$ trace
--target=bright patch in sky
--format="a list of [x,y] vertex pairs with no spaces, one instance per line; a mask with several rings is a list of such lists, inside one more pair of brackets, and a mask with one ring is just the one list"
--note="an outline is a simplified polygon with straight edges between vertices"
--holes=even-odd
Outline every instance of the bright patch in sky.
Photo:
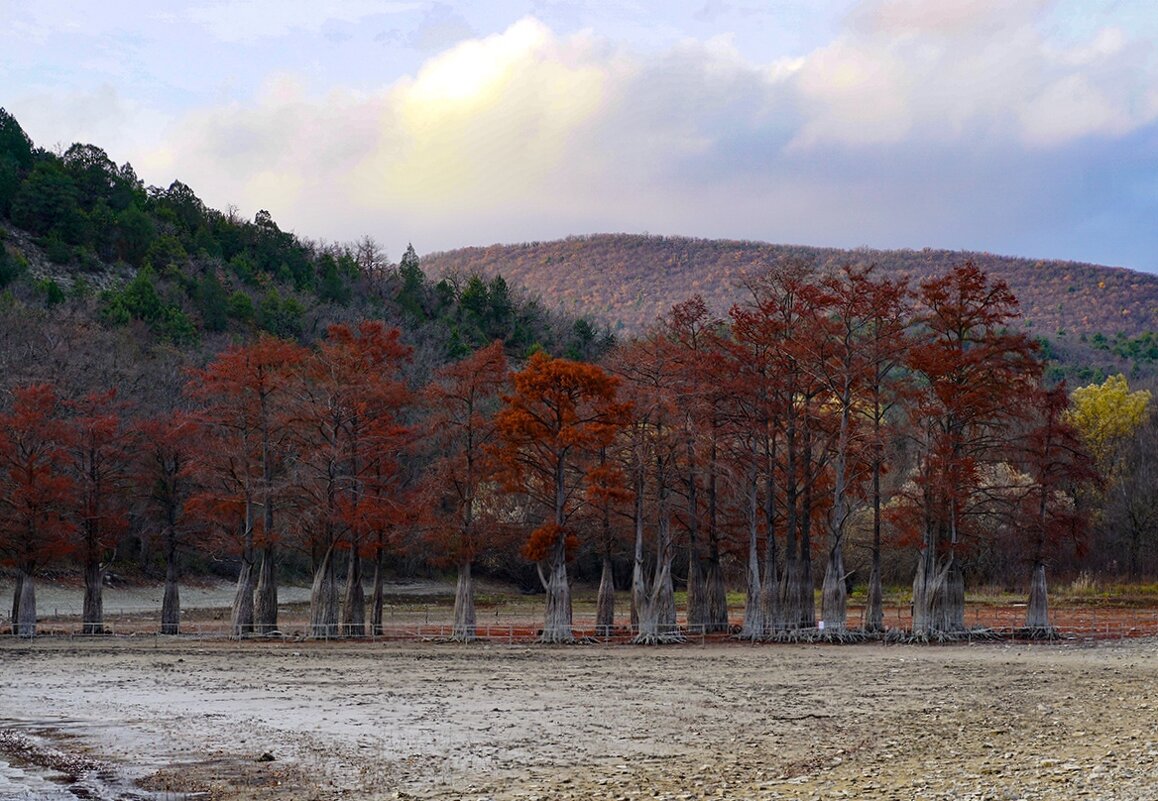
[[118,162],[131,161],[146,182],[163,185],[180,178],[211,206],[237,205],[247,216],[266,208],[281,225],[307,237],[346,240],[370,233],[397,256],[410,240],[421,251],[603,231],[649,232],[843,246],[963,248],[1037,257],[1058,257],[1158,270],[1158,19],[1149,0],[682,0],[630,3],[505,0],[490,3],[273,0],[75,3],[67,0],[0,0],[0,100],[41,146],[96,143]]

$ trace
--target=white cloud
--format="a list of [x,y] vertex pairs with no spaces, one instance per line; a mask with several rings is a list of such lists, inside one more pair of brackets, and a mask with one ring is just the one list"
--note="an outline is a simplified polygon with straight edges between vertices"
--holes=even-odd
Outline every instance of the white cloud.
[[[253,101],[208,106],[181,117],[138,169],[172,170],[213,205],[271,209],[276,220],[307,235],[349,238],[369,232],[388,242],[412,240],[422,249],[609,229],[755,237],[837,244],[989,246],[962,233],[969,225],[1007,232],[1050,215],[1016,206],[1058,177],[1052,153],[1072,158],[1083,142],[1115,142],[1158,119],[1158,88],[1151,44],[1106,26],[1065,44],[1050,39],[1037,16],[1042,4],[1022,3],[1015,15],[1001,2],[883,0],[864,4],[833,41],[804,55],[752,61],[739,53],[730,37],[683,41],[660,52],[640,53],[590,32],[561,36],[536,19],[526,17],[496,35],[465,40],[431,57],[412,74],[370,91],[318,93],[304,74],[271,76]],[[320,13],[297,10],[282,18],[282,26],[318,23]]]
[[1050,2],[1007,3],[1002,0],[880,0],[864,4],[853,16],[849,29],[835,41],[805,57],[797,84],[808,117],[792,144],[798,149],[833,144],[861,147],[910,141],[965,142],[970,138],[1017,139],[1029,146],[1057,146],[1090,136],[1118,137],[1155,120],[1149,99],[1156,80],[1153,43],[1129,43],[1121,30],[1112,27],[1099,30],[1087,41],[1064,45],[1051,42],[1042,30],[1040,15]]

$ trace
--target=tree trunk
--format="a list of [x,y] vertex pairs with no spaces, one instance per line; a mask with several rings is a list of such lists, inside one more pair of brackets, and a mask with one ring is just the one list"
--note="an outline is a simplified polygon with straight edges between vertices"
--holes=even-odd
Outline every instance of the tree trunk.
[[927,547],[920,554],[913,589],[913,633],[924,637],[951,635],[964,632],[964,585],[963,574],[952,555],[943,561],[937,560],[935,548]]
[[837,449],[833,465],[833,505],[829,513],[829,552],[822,587],[821,620],[824,626],[841,633],[846,627],[847,619],[847,588],[845,581],[843,558],[843,542],[851,505],[847,496],[847,461],[850,448],[850,421],[852,401],[852,377],[850,360],[845,360],[845,378],[840,399],[841,405],[841,415]]
[[708,552],[704,567],[704,588],[707,595],[706,623],[708,631],[719,632],[729,630],[730,626],[727,603],[727,597],[720,555],[720,536],[718,514],[718,434],[716,430],[718,424],[713,417],[713,434],[711,444],[711,456],[708,479]]
[[748,552],[746,578],[746,598],[744,615],[739,637],[745,639],[758,639],[764,637],[769,627],[765,606],[767,588],[762,584],[758,537],[759,533],[758,517],[759,513],[757,479],[750,471],[747,482],[747,503],[745,507],[745,514],[748,531]]
[[36,636],[37,618],[35,587],[34,580],[32,576],[22,572],[19,580],[20,594],[18,616],[14,621],[14,628],[17,635],[21,638],[32,638]]
[[[775,479],[777,463],[777,441],[775,437],[766,435],[763,444],[763,459],[765,468],[763,510],[765,525],[765,546],[761,584],[761,606],[764,623],[764,636],[770,636],[773,632],[783,630],[786,622],[785,608],[781,601],[782,581],[776,536],[779,520]],[[763,430],[767,431],[768,422],[766,418],[762,423]],[[757,492],[755,484],[752,491]],[[785,555],[788,551],[786,542]]]
[[705,571],[704,586],[707,597],[705,631],[710,632],[727,632],[730,627],[728,612],[726,588],[718,550],[718,543],[713,543],[713,551],[704,562]]
[[454,610],[454,622],[452,634],[452,639],[465,642],[470,642],[477,639],[476,611],[475,603],[474,586],[471,560],[465,559],[459,564]]
[[255,628],[258,634],[272,634],[277,632],[278,622],[278,598],[276,574],[276,551],[274,543],[268,543],[262,550],[262,557],[255,599]]
[[800,627],[805,614],[802,603],[805,583],[802,577],[803,567],[798,555],[791,558],[786,558],[785,571],[782,580],[781,602],[783,610],[784,626],[789,629],[795,629]]
[[[885,632],[883,609],[883,594],[881,570],[881,495],[880,484],[882,459],[879,454],[879,444],[874,444],[874,458],[872,466],[873,539],[872,560],[864,625],[865,630],[871,632]],[[879,443],[879,412],[878,419],[874,420],[876,431],[875,443]]]
[[881,581],[880,550],[874,550],[868,590],[868,595],[865,613],[864,629],[869,632],[881,632],[885,631],[883,609],[883,591]]
[[[707,604],[708,598],[705,586],[705,569],[695,541],[689,543],[687,573],[687,622],[690,630],[698,632],[705,630],[707,622]],[[696,533],[690,531],[689,536],[694,537]]]
[[84,573],[84,592],[82,626],[82,633],[89,635],[102,634],[106,633],[103,623],[103,582],[104,572],[97,556],[91,555],[85,560]]
[[[549,564],[549,576],[543,583],[546,594],[546,605],[543,630],[539,640],[544,643],[562,643],[573,642],[571,599],[565,559],[560,555],[556,555]],[[563,544],[556,546],[556,551],[562,551]]]
[[799,579],[799,627],[807,629],[816,628],[814,581],[812,562],[812,552],[811,529],[813,505],[813,478],[812,473],[814,469],[812,432],[806,412],[804,431],[803,468],[802,472],[805,478],[802,496],[802,504],[800,516],[800,567],[798,575]]
[[180,605],[178,581],[178,573],[174,549],[167,545],[166,564],[166,572],[161,613],[161,634],[174,635],[179,634],[180,618]]
[[380,636],[384,633],[383,622],[384,594],[384,549],[380,546],[375,549],[371,618],[371,629],[373,636]]
[[254,573],[252,560],[244,558],[240,569],[232,611],[230,637],[241,638],[251,635],[254,631]]
[[365,637],[365,599],[362,581],[361,560],[356,547],[351,547],[347,570],[345,595],[342,608],[340,624],[343,635],[349,637]]
[[842,552],[838,542],[830,551],[822,587],[822,621],[827,629],[837,632],[843,631],[846,627],[847,601],[847,590],[845,579]]
[[1035,564],[1033,568],[1026,619],[1026,628],[1037,634],[1044,634],[1052,631],[1049,615],[1046,570],[1044,562],[1039,560]]
[[337,570],[334,564],[334,545],[331,544],[322,555],[322,560],[314,573],[314,582],[309,591],[309,636],[317,639],[329,639],[338,635],[338,585]]
[[666,497],[662,478],[659,483],[658,516],[656,539],[656,564],[651,587],[646,589],[639,615],[639,630],[632,642],[646,644],[654,644],[679,641],[683,639],[678,627],[671,567],[674,549],[671,539]]
[[323,554],[322,559],[315,572],[311,592],[310,621],[310,637],[321,639],[333,638],[338,636],[339,597],[334,559],[335,547],[331,544]]
[[547,595],[543,631],[539,641],[547,643],[573,642],[571,594],[567,574],[566,536],[565,532],[566,516],[566,487],[565,476],[566,462],[560,455],[556,460],[554,471],[555,496],[553,521],[556,528],[555,541],[548,556],[549,579],[544,580],[540,563],[539,576]]
[[690,628],[695,631],[701,631],[707,620],[706,604],[707,598],[704,589],[704,571],[699,540],[699,524],[698,469],[692,425],[690,419],[685,419],[685,447],[687,458],[687,471],[684,479],[687,499],[688,572],[687,577],[687,621]]
[[678,628],[671,570],[671,556],[658,560],[652,587],[640,609],[639,631],[632,641],[639,644],[655,644],[681,641],[683,638]]
[[631,594],[630,623],[633,632],[638,633],[640,611],[645,599],[644,576],[645,571],[644,556],[644,529],[643,504],[644,480],[642,466],[636,465],[633,507],[634,543]]
[[12,634],[16,634],[20,611],[20,602],[24,578],[24,571],[17,571],[13,596],[11,614],[12,630]]
[[601,579],[597,596],[596,619],[596,633],[600,636],[609,636],[614,626],[615,606],[615,593],[613,569],[613,564],[610,555],[605,553],[603,558],[602,565]]

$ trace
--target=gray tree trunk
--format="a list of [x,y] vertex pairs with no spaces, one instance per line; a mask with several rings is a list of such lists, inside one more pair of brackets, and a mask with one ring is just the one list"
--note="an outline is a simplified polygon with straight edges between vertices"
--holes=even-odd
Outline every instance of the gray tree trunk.
[[726,590],[721,562],[720,547],[720,535],[718,515],[718,436],[717,423],[713,418],[713,433],[711,443],[711,456],[708,479],[708,553],[704,565],[704,586],[707,597],[706,622],[708,631],[725,632],[730,629]]
[[964,585],[963,574],[952,555],[943,560],[938,560],[934,551],[928,547],[920,554],[913,589],[913,633],[920,636],[940,636],[957,634],[964,631]]
[[822,587],[822,611],[821,616],[826,628],[836,632],[841,632],[846,628],[847,596],[842,551],[838,544],[830,550]]
[[276,574],[276,549],[274,543],[269,543],[263,548],[255,599],[255,628],[258,634],[272,634],[278,631],[278,598]]
[[640,610],[644,602],[645,593],[644,570],[644,532],[643,501],[644,483],[642,468],[636,465],[635,488],[633,504],[634,542],[631,594],[630,625],[633,632],[638,633]]
[[661,479],[659,493],[656,544],[656,564],[651,586],[643,591],[643,601],[639,609],[639,630],[632,642],[644,644],[653,644],[682,641],[683,637],[678,627],[671,567],[674,551],[671,538],[665,493]]
[[251,635],[254,631],[254,597],[255,585],[253,565],[249,558],[243,558],[232,609],[231,620],[230,636],[234,638],[243,638]]
[[806,614],[803,601],[806,582],[803,577],[803,570],[802,559],[794,556],[786,559],[785,572],[782,581],[782,587],[781,600],[785,625],[788,629],[796,629],[801,627]]
[[166,557],[166,573],[161,613],[161,634],[174,635],[179,634],[180,620],[180,605],[178,577],[176,559],[171,554]]
[[557,530],[554,543],[548,555],[548,577],[544,579],[541,562],[539,566],[539,576],[546,592],[546,601],[543,631],[539,641],[546,643],[574,642],[571,595],[567,573],[566,539],[564,526],[566,522],[566,506],[565,461],[560,457],[556,460],[554,481],[555,489],[554,520]]
[[86,559],[84,570],[84,593],[82,621],[82,633],[90,635],[102,634],[106,633],[103,623],[103,582],[104,572],[98,558],[92,557]]
[[671,570],[671,556],[665,559],[660,559],[657,565],[652,587],[640,610],[639,631],[632,641],[641,644],[656,644],[682,641],[683,637],[678,628]]
[[361,560],[355,547],[351,546],[346,579],[345,597],[342,607],[340,624],[343,635],[349,637],[365,637],[365,597],[362,581]]
[[455,600],[452,639],[465,642],[474,641],[477,637],[477,629],[475,599],[471,560],[465,559],[459,564]]
[[704,570],[700,548],[700,519],[699,515],[698,470],[695,446],[695,439],[692,433],[693,426],[689,418],[684,420],[687,472],[684,478],[687,496],[686,522],[688,541],[687,610],[687,620],[689,628],[694,631],[702,631],[707,622],[707,598],[704,588]]
[[24,578],[24,571],[17,571],[13,596],[11,612],[12,633],[16,635],[17,629],[17,621],[19,620],[20,602]]
[[[564,643],[573,642],[571,594],[567,574],[565,557],[560,553],[553,556],[548,566],[549,574],[543,584],[546,594],[546,604],[543,630],[539,641],[545,643]],[[554,550],[562,552],[564,547],[561,542]],[[544,578],[540,570],[540,580]]]
[[687,586],[686,602],[687,606],[687,621],[689,629],[697,632],[705,630],[708,618],[707,609],[707,595],[704,584],[705,572],[703,561],[699,554],[696,542],[691,542],[688,549]]
[[615,606],[615,592],[612,560],[609,555],[604,554],[602,565],[601,578],[597,595],[596,620],[596,633],[600,636],[606,636],[610,635],[614,626]]
[[315,572],[311,590],[310,623],[309,633],[312,638],[329,639],[339,636],[338,622],[339,614],[339,597],[334,558],[335,547],[331,544],[326,550]]
[[36,636],[37,620],[37,615],[34,577],[22,572],[20,584],[20,597],[17,617],[14,622],[14,628],[17,635],[22,638],[32,638]]
[[873,555],[873,562],[870,575],[864,625],[865,630],[871,632],[881,632],[885,631],[883,608],[883,590],[881,582],[880,556],[877,550]]
[[850,434],[852,398],[852,376],[850,360],[845,361],[846,370],[840,398],[841,414],[836,456],[833,463],[834,484],[833,489],[833,505],[828,517],[829,525],[829,552],[822,587],[821,618],[827,628],[840,632],[846,628],[847,618],[847,594],[842,553],[846,527],[850,511],[850,504],[847,494],[847,460],[850,447]]
[[382,547],[377,547],[375,554],[371,611],[371,631],[373,636],[380,636],[384,633],[383,622],[384,596],[384,555]]
[[[873,446],[878,449],[874,456],[872,469],[873,491],[873,537],[872,560],[864,625],[865,630],[871,632],[885,632],[883,608],[883,594],[881,570],[881,492],[880,487],[881,461],[878,444]],[[879,414],[874,423],[877,439],[873,442],[879,442]]]
[[[814,581],[812,566],[811,532],[813,501],[813,480],[806,480],[802,491],[802,511],[800,523],[800,539],[799,586],[800,598],[799,602],[800,616],[797,626],[807,629],[816,628]],[[802,459],[805,477],[813,471],[813,436],[807,411],[804,417],[804,444]]]
[[1033,632],[1044,634],[1052,631],[1049,617],[1048,596],[1045,563],[1039,560],[1034,566],[1032,576],[1027,610],[1026,627]]
[[770,625],[765,614],[765,601],[766,589],[761,582],[761,570],[758,540],[759,532],[759,507],[756,477],[750,472],[747,481],[745,515],[748,532],[748,552],[746,576],[746,598],[744,615],[739,637],[746,639],[758,639],[764,637]]
[[705,630],[709,632],[727,632],[731,626],[728,614],[727,597],[723,573],[718,552],[708,556],[704,563],[705,570],[704,585],[707,596]]

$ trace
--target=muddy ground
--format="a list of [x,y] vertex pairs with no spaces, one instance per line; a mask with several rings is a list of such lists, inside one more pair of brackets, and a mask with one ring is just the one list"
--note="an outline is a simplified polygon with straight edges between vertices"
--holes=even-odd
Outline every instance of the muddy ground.
[[86,640],[67,638],[0,642],[0,728],[18,742],[28,738],[142,780],[147,788],[215,799],[813,799],[1158,799],[1158,639],[1073,644],[981,644],[927,647],[877,644],[848,646],[708,644],[655,648],[597,645],[558,647],[416,643],[221,642],[146,637]]

